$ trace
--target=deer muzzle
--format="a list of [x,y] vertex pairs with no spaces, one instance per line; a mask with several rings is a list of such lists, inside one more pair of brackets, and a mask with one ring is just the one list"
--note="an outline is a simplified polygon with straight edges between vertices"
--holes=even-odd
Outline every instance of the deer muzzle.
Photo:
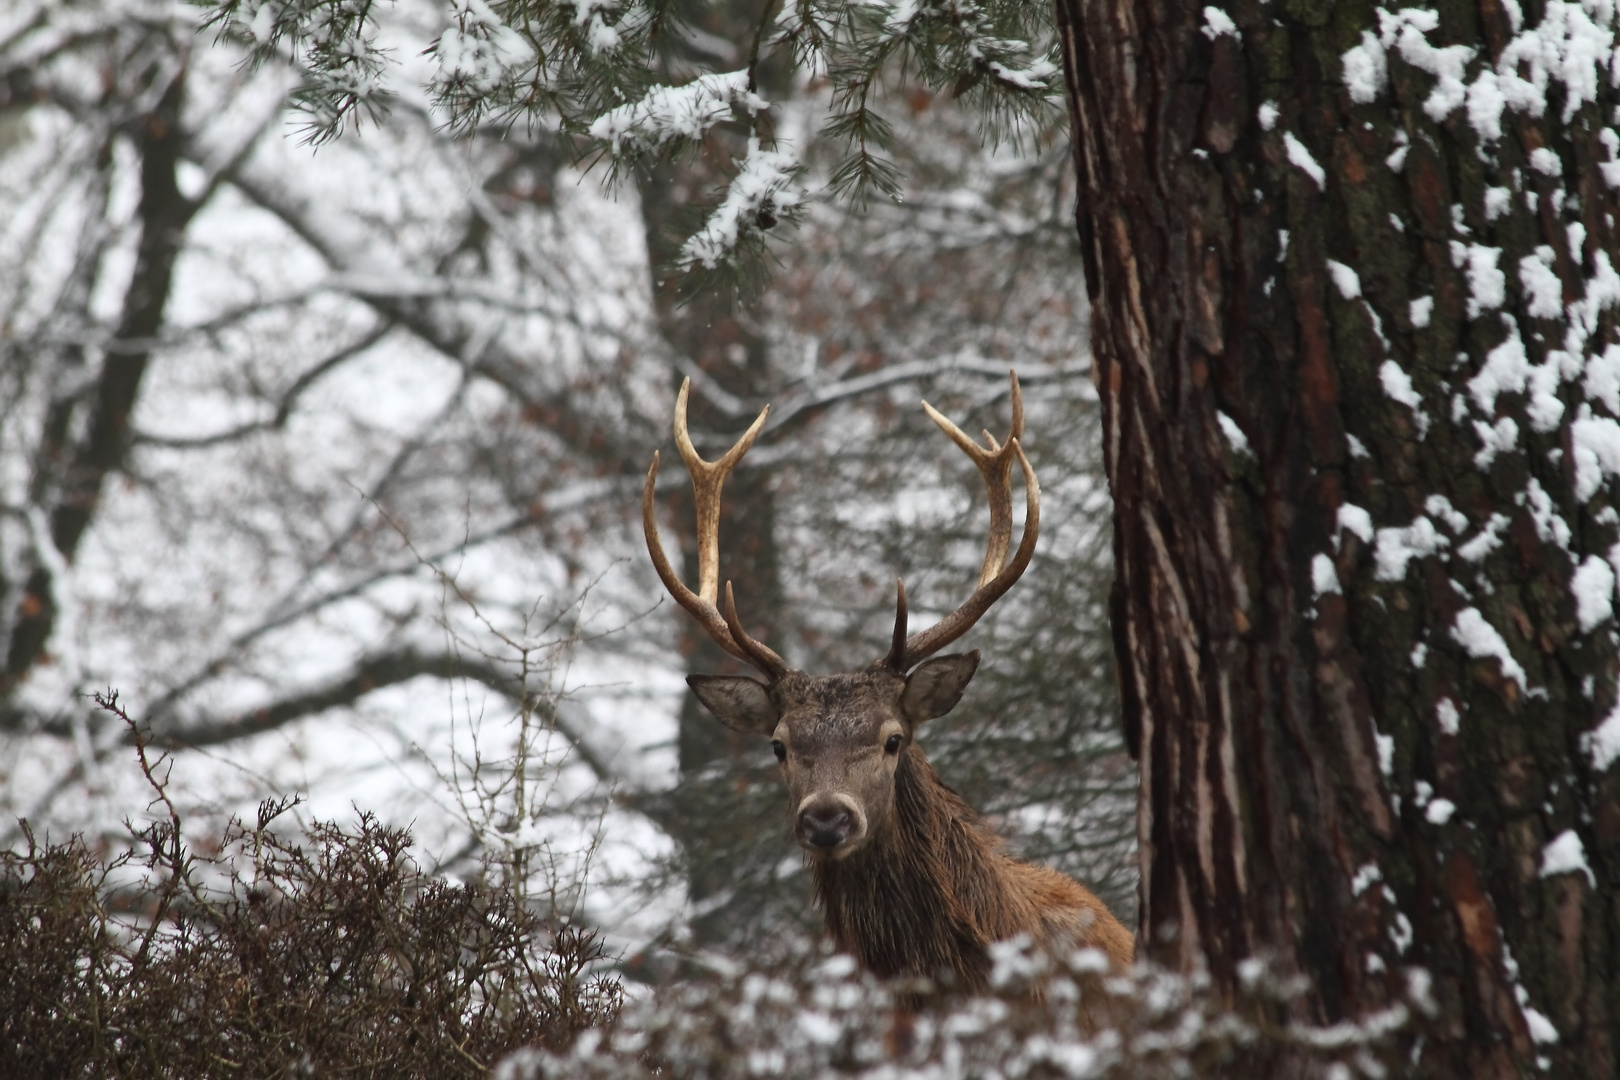
[[817,793],[806,798],[801,804],[796,822],[795,833],[800,844],[814,854],[839,856],[853,849],[865,834],[865,816],[855,802],[847,796],[829,793]]

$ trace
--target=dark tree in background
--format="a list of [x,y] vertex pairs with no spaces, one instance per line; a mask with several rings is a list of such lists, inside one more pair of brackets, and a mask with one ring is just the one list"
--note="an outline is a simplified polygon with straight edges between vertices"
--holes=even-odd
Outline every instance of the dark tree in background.
[[1106,458],[1115,504],[1115,636],[1128,738],[1139,760],[1143,950],[1184,969],[1204,965],[1230,994],[1248,957],[1266,957],[1309,980],[1297,1012],[1318,1020],[1364,1017],[1407,994],[1413,967],[1427,970],[1438,1014],[1413,1054],[1432,1076],[1614,1075],[1620,1045],[1620,792],[1614,596],[1617,455],[1615,158],[1612,7],[1458,2],[1396,13],[1363,3],[1232,4],[1059,0]]
[[[710,945],[735,942],[739,925],[754,925],[762,898],[748,871],[771,873],[774,861],[762,850],[779,835],[776,807],[762,798],[767,790],[747,779],[759,770],[752,742],[718,724],[689,692],[683,696],[678,719],[679,783],[659,804],[664,827],[677,841],[689,899],[695,911],[689,926],[695,942]],[[735,123],[710,129],[701,152],[677,161],[647,161],[636,169],[660,331],[688,370],[694,367],[735,400],[768,399],[780,381],[771,370],[768,339],[726,291],[683,289],[684,276],[674,270],[686,237],[702,223],[700,209],[726,178],[715,166],[745,153],[747,131]],[[742,470],[725,487],[721,513],[723,574],[748,601],[750,623],[763,640],[777,640],[792,617],[785,611],[774,520],[775,493],[766,470]],[[752,4],[729,1],[690,11],[695,34],[684,35],[660,61],[660,82],[678,82],[680,73],[707,59],[737,65],[740,54],[733,42],[746,39],[759,15]],[[739,673],[744,669],[688,619],[679,619],[679,647],[692,672]],[[716,433],[715,445],[698,447],[708,459],[716,458],[753,417],[733,416],[700,393],[688,413],[695,430]],[[683,490],[673,515],[685,543],[683,566],[687,581],[696,581],[697,556],[691,495]],[[782,65],[764,65],[763,75],[784,91]],[[673,371],[672,389],[686,373]]]

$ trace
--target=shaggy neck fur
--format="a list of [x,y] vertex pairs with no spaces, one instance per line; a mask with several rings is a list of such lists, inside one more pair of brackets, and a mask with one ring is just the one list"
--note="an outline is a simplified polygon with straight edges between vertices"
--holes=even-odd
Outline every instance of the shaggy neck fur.
[[968,991],[984,987],[989,973],[988,944],[1023,931],[1043,940],[1042,879],[1059,874],[1011,860],[999,851],[1000,843],[976,812],[941,780],[914,745],[907,748],[895,772],[895,807],[888,823],[861,849],[842,861],[818,860],[811,864],[815,887],[832,941],[881,978],[922,976]]

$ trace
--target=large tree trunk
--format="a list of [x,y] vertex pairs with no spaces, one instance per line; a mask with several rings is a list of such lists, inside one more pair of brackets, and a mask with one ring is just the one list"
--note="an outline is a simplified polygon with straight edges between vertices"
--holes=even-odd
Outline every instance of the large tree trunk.
[[[1232,995],[1240,959],[1262,956],[1309,979],[1296,1013],[1319,1022],[1362,1017],[1405,996],[1409,968],[1428,970],[1438,1011],[1413,1053],[1428,1076],[1522,1076],[1540,1063],[1558,1075],[1615,1076],[1620,1025],[1620,770],[1611,553],[1618,537],[1612,474],[1620,470],[1616,361],[1597,360],[1615,340],[1616,193],[1605,182],[1607,124],[1618,102],[1602,46],[1586,101],[1552,74],[1543,116],[1507,107],[1491,140],[1489,94],[1465,97],[1415,64],[1477,83],[1516,35],[1517,4],[1442,4],[1439,29],[1379,22],[1371,6],[1317,1],[1214,9],[1163,0],[1059,0],[1108,471],[1116,506],[1114,629],[1128,736],[1140,763],[1141,947],[1172,966],[1205,968]],[[1523,33],[1581,8],[1524,4]],[[1528,79],[1535,61],[1509,60],[1503,70]]]

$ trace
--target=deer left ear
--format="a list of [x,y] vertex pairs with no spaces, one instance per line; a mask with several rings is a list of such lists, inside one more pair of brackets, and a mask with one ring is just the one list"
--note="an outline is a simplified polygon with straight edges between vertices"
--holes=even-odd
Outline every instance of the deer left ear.
[[766,686],[753,679],[740,676],[695,675],[687,676],[687,681],[696,696],[721,723],[734,730],[748,734],[771,734],[780,719]]
[[980,653],[976,650],[965,654],[952,654],[929,659],[912,672],[901,695],[901,706],[907,717],[915,724],[945,715],[958,703],[977,668],[980,658]]

